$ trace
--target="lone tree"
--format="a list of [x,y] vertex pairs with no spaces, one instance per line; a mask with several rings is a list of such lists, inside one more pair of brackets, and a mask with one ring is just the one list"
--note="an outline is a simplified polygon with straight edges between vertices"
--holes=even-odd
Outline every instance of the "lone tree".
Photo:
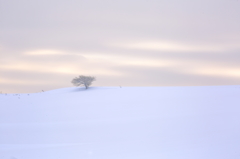
[[72,84],[76,86],[84,85],[87,90],[88,88],[92,83],[92,82],[96,80],[96,78],[92,76],[86,76],[80,75],[79,77],[76,77],[72,80]]

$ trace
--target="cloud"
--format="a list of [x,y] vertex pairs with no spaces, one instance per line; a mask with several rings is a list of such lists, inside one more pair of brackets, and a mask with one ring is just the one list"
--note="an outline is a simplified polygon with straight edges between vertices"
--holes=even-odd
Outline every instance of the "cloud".
[[33,51],[29,51],[24,53],[24,54],[29,55],[62,55],[67,54],[61,51],[55,50],[35,50]]
[[[120,85],[131,86],[151,86],[174,85],[191,85],[208,84],[206,81],[209,80],[209,84],[219,83],[227,84],[227,82],[236,83],[236,80],[240,78],[238,71],[239,65],[236,59],[236,63],[232,65],[228,65],[236,56],[235,52],[228,54],[223,52],[219,53],[214,52],[210,53],[193,54],[184,52],[166,52],[158,53],[154,51],[149,51],[137,54],[136,50],[121,54],[108,52],[82,52],[60,51],[53,49],[48,50],[45,49],[41,50],[26,51],[16,56],[8,56],[8,62],[1,62],[0,67],[1,77],[0,83],[7,85],[10,87],[16,86],[16,84],[23,85],[28,85],[33,87],[32,91],[38,87],[33,85],[40,85],[45,90],[59,86],[71,86],[70,80],[79,74],[96,76],[97,80],[93,85],[104,86],[116,86]],[[213,79],[218,79],[218,81],[213,81]],[[53,86],[50,86],[52,82]]]
[[[90,60],[97,63],[101,61],[105,62],[105,64],[109,64],[110,64],[110,66],[120,65],[124,66],[126,65],[130,67],[133,66],[137,65],[142,66],[158,67],[162,67],[175,65],[179,62],[176,60],[167,59],[161,58],[147,57],[143,57],[134,55],[130,55],[122,54],[121,55],[117,54],[105,54],[103,53],[97,54],[92,53],[87,55],[83,55],[88,58]],[[100,64],[100,65],[104,65],[104,64]]]
[[179,52],[177,53],[186,52],[196,53],[203,52],[213,52],[211,53],[228,51],[239,49],[240,49],[240,45],[238,44],[233,45],[233,44],[224,45],[220,44],[216,45],[217,44],[196,44],[176,42],[172,41],[167,41],[162,40],[158,41],[147,41],[133,42],[129,42],[121,43],[111,44],[111,46],[124,49],[130,49],[152,51],[174,52]]

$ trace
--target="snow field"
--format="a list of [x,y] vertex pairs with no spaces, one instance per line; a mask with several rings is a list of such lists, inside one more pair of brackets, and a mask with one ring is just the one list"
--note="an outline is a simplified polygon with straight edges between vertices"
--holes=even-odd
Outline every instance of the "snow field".
[[87,90],[80,88],[64,88],[45,92],[28,94],[0,94],[0,159],[204,159],[238,159],[240,156],[240,140],[239,136],[240,132],[240,86],[204,86],[200,87],[92,87]]

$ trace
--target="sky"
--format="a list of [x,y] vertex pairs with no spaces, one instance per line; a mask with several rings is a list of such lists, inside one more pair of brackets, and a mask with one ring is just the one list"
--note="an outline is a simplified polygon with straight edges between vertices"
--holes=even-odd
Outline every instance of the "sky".
[[96,80],[92,86],[191,86],[216,85],[240,85],[240,0],[127,0],[20,0],[0,0],[0,93],[31,93],[72,86],[71,80],[80,75],[95,76]]

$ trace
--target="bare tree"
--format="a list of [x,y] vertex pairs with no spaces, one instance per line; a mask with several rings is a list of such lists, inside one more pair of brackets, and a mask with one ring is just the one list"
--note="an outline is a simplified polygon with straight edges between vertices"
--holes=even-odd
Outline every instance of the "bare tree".
[[92,82],[96,80],[96,78],[92,76],[88,76],[80,75],[79,77],[75,77],[72,81],[72,84],[76,86],[84,85],[87,90],[88,88],[92,83]]

